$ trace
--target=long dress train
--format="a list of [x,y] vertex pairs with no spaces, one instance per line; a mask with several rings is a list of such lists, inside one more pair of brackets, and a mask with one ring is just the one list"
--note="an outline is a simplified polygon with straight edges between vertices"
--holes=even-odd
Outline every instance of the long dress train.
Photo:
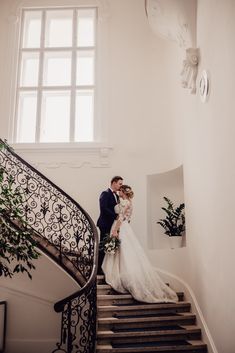
[[[177,294],[162,281],[157,272],[150,263],[141,246],[129,223],[132,211],[131,200],[121,200],[119,218],[122,219],[119,234],[119,238],[121,243],[119,248],[114,255],[106,253],[103,261],[102,268],[105,275],[106,284],[107,283],[118,292],[125,293],[129,292],[136,300],[149,303],[168,302],[177,302],[178,300]],[[115,222],[113,226],[115,228]]]

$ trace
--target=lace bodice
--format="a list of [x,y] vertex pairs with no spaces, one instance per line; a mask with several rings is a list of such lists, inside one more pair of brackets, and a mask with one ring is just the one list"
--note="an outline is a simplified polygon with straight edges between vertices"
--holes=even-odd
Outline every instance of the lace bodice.
[[132,205],[131,201],[127,199],[124,199],[120,198],[120,202],[115,207],[115,211],[118,215],[119,213],[119,218],[122,222],[123,221],[125,220],[130,221],[132,213],[133,208]]

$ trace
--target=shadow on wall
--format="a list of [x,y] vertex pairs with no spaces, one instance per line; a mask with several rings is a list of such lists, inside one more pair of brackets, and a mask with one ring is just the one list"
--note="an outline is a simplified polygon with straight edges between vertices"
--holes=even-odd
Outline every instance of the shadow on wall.
[[[172,248],[168,236],[164,234],[164,229],[156,222],[161,218],[165,217],[163,210],[160,208],[166,206],[163,197],[166,196],[176,205],[184,202],[184,193],[183,170],[183,165],[177,168],[164,173],[149,175],[147,177],[147,232],[148,236],[147,239],[148,249],[167,249]],[[184,235],[182,241],[182,246],[186,246],[186,240]]]

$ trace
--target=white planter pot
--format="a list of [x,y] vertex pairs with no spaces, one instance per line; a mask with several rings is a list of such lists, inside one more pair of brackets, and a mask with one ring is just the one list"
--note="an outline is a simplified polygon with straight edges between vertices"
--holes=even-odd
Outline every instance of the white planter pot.
[[181,236],[169,236],[169,238],[170,248],[173,249],[182,247],[182,245],[183,237]]

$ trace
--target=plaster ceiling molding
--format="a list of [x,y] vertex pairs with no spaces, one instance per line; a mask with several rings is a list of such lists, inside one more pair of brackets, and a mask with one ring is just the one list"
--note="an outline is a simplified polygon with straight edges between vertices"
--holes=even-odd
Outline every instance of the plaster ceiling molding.
[[145,0],[146,13],[148,18],[149,23],[151,27],[155,34],[159,35],[164,38],[177,42],[179,46],[185,48],[195,46],[196,38],[196,0]]
[[107,21],[110,17],[111,12],[110,9],[110,0],[97,0],[97,4],[99,11],[98,21],[103,22]]
[[19,3],[19,0],[12,0],[15,1],[18,5],[18,7],[65,7],[63,6],[71,7],[75,7],[80,6],[85,7],[96,6],[100,9],[101,13],[105,18],[109,16],[110,12],[110,0],[70,0],[66,1],[66,5],[64,0],[21,0]]
[[6,18],[6,20],[11,24],[9,25],[14,25],[18,24],[18,23],[20,19],[21,11],[22,1],[16,0],[14,0],[7,4],[8,14]]
[[88,166],[92,168],[110,168],[111,159],[111,155],[112,147],[100,144],[93,143],[93,146],[88,143],[82,144],[82,142],[80,147],[72,146],[71,143],[69,147],[62,146],[48,147],[46,143],[44,146],[36,145],[38,146],[31,146],[31,148],[25,144],[21,144],[22,146],[17,145],[13,147],[16,151],[35,166],[43,166],[44,168],[53,169],[64,167],[73,168],[71,169],[81,168],[85,166]]
[[182,49],[186,50],[186,58],[183,62],[183,69],[181,73],[182,77],[182,87],[190,89],[192,94],[196,94],[196,86],[197,68],[199,60],[199,51],[196,47],[196,22],[197,0],[145,0],[145,7],[148,20],[153,32],[163,38],[176,42]]

